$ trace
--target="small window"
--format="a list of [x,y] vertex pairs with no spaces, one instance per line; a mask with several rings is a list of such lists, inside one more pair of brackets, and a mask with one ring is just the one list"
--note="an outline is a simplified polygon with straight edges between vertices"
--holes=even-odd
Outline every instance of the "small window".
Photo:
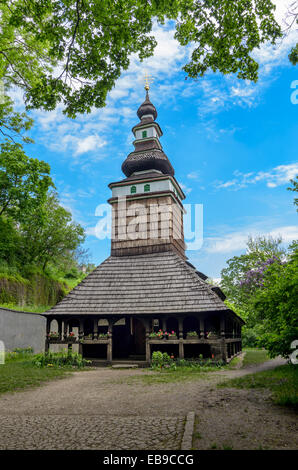
[[135,194],[136,192],[136,186],[132,186],[130,189],[131,194]]
[[144,192],[150,192],[150,184],[145,184],[144,187]]
[[142,131],[142,138],[146,138],[147,136],[147,131]]

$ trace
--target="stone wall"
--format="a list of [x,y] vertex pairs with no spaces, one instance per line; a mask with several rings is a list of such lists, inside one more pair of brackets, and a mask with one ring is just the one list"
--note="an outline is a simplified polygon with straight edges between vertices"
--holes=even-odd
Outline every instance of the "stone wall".
[[4,308],[0,308],[0,341],[4,342],[6,351],[10,351],[16,348],[25,348],[31,346],[35,353],[44,351],[45,344],[46,324],[46,320],[42,315],[33,313],[17,311]]

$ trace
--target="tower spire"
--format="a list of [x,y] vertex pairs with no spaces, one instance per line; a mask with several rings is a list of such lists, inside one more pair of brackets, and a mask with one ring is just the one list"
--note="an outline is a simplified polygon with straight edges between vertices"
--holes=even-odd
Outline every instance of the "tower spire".
[[148,93],[150,88],[150,84],[153,83],[154,79],[153,76],[148,74],[146,70],[145,72],[144,78],[145,82],[145,87],[144,87],[146,91],[146,97],[148,96],[149,98],[149,93]]

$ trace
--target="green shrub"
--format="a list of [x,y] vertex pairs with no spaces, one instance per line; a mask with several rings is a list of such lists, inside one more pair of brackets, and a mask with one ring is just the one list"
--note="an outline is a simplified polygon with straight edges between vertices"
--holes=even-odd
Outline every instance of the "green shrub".
[[163,353],[160,351],[155,351],[154,353],[153,351],[151,365],[153,369],[157,369],[173,367],[175,365],[174,362],[173,357],[170,357],[167,353]]
[[256,327],[252,328],[243,327],[242,332],[242,344],[243,348],[253,348],[258,347],[259,343],[258,338],[259,335]]
[[80,368],[84,367],[92,362],[82,358],[82,354],[72,352],[71,350],[64,350],[66,351],[56,353],[52,352],[42,353],[35,355],[31,362],[38,367],[55,367],[53,366],[62,367],[68,367],[70,366]]

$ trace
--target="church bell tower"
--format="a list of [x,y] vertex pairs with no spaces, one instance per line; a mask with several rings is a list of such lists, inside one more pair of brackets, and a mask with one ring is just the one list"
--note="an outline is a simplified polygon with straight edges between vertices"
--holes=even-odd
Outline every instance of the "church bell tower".
[[137,115],[140,120],[132,129],[135,139],[133,143],[134,149],[122,164],[122,170],[126,178],[120,181],[109,184],[113,196],[108,201],[112,206],[112,233],[111,256],[121,256],[145,254],[173,251],[185,259],[185,248],[183,228],[183,208],[182,201],[186,198],[174,175],[174,170],[160,143],[160,139],[163,134],[159,125],[156,121],[157,112],[149,97],[149,87],[148,82],[145,87],[146,93],[145,101],[141,104],[137,111]]

